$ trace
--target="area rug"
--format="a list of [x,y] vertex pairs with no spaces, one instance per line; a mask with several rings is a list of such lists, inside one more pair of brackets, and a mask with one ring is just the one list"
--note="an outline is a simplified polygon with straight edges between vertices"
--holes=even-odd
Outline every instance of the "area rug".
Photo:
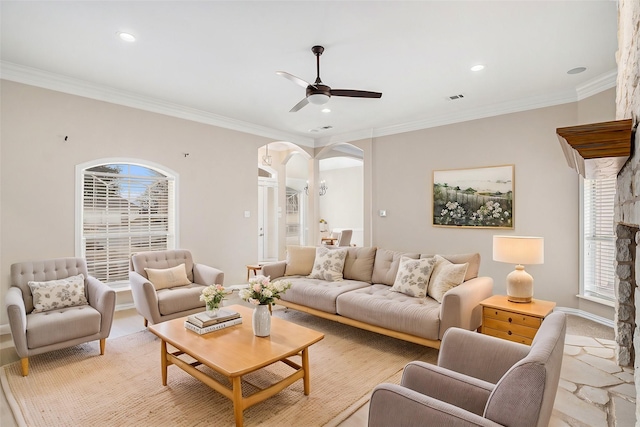
[[[26,377],[21,376],[19,362],[5,366],[2,372],[2,385],[19,424],[29,426],[233,426],[233,407],[230,401],[175,366],[169,366],[167,387],[161,385],[159,339],[149,332],[143,331],[115,339],[107,339],[106,354],[100,357],[97,342],[56,351],[30,358],[30,374]],[[275,396],[243,411],[245,426],[314,426],[337,425],[366,402],[373,388],[381,382],[399,382],[403,365],[415,359],[435,364],[437,350],[395,339],[291,310],[275,310],[274,315],[324,333],[326,338],[310,347],[311,394],[304,396],[302,381],[298,381]],[[279,363],[243,377],[243,393],[250,394],[291,373],[285,364]],[[215,375],[212,371],[203,367],[208,374]]]

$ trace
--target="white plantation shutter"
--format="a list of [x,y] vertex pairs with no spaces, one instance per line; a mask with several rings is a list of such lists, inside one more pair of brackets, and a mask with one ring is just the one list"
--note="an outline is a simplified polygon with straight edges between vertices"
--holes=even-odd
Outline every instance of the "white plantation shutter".
[[129,260],[132,253],[153,250],[162,250],[174,248],[175,225],[174,220],[174,180],[152,169],[139,166],[123,164],[97,166],[83,170],[82,222],[82,256],[87,259],[88,273],[106,283],[128,282]]
[[615,260],[615,247],[616,241],[614,219],[614,206],[616,190],[616,178],[608,179],[584,180],[584,206],[583,210],[584,238],[584,295],[614,300]]

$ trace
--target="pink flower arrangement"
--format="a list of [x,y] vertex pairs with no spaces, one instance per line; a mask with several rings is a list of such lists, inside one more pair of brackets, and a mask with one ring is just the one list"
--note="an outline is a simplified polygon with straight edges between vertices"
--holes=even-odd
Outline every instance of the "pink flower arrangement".
[[203,290],[200,296],[200,301],[204,301],[206,303],[207,309],[212,310],[218,308],[220,304],[224,298],[228,293],[222,285],[218,284],[214,284],[207,287]]
[[274,304],[275,300],[280,298],[281,293],[282,294],[292,286],[291,282],[280,280],[273,282],[270,281],[270,277],[260,276],[256,276],[249,281],[249,288],[240,290],[239,295],[242,299],[256,305],[269,305]]

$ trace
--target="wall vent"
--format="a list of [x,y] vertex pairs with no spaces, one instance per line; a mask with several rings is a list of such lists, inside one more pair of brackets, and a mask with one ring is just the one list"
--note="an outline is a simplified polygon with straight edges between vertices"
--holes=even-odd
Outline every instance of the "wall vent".
[[462,94],[458,94],[447,97],[450,100],[456,100],[464,98],[464,95]]

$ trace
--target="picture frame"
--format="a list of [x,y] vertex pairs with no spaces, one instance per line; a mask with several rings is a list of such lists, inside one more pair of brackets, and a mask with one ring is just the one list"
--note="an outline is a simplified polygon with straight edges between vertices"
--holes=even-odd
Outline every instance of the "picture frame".
[[490,228],[513,229],[514,225],[515,165],[504,165],[462,169],[438,170],[433,170],[433,200],[432,223],[434,227]]

